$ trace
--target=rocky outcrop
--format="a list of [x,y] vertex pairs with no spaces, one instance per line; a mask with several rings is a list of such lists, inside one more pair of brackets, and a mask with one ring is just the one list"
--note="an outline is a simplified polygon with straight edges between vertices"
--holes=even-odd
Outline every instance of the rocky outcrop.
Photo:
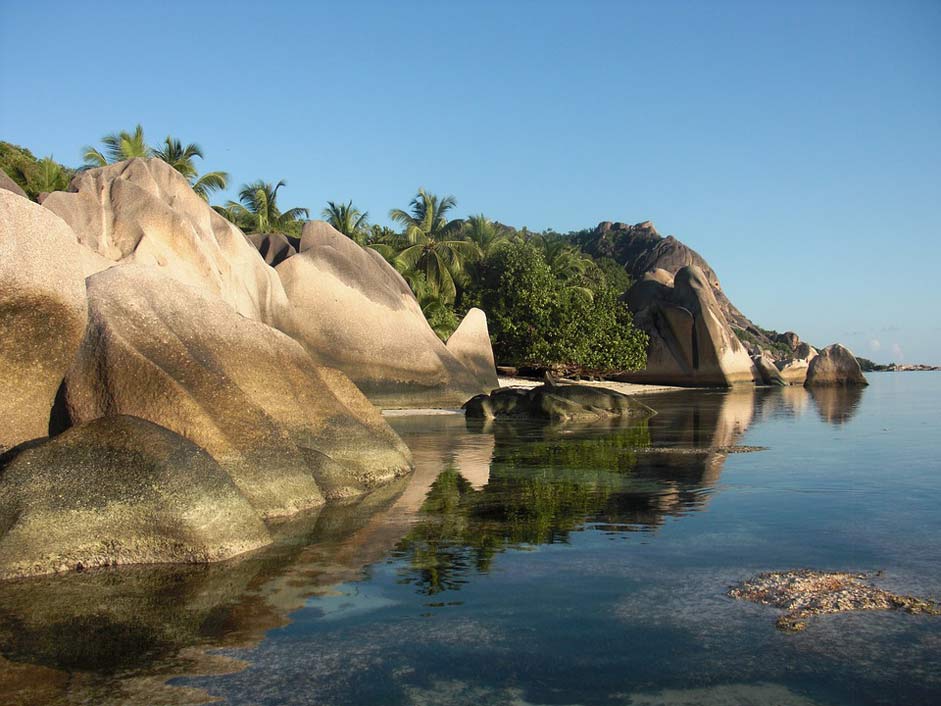
[[766,351],[761,354],[752,356],[752,361],[761,378],[761,382],[766,385],[772,385],[783,386],[789,384],[783,378],[770,355]]
[[201,287],[220,297],[241,315],[279,327],[287,326],[282,319],[286,309],[283,287],[274,272],[240,231],[216,212],[193,191],[185,178],[161,159],[133,159],[80,173],[72,182],[69,192],[53,192],[44,201],[42,206],[57,214],[70,225],[81,243],[112,262],[157,266],[182,283]]
[[78,246],[74,235],[62,220],[39,206],[6,190],[0,190],[0,327],[3,331],[0,351],[0,450],[48,434],[50,416],[57,390],[81,342],[87,320],[84,275]]
[[247,236],[250,242],[256,247],[266,263],[271,267],[275,267],[288,258],[296,254],[297,251],[286,236],[280,233],[273,234],[253,234]]
[[623,374],[617,378],[634,382],[681,385],[724,386],[760,380],[748,353],[731,330],[713,293],[712,288],[704,272],[696,266],[682,267],[675,275],[673,287],[654,278],[644,279],[633,286],[626,295],[626,301],[634,316],[634,323],[647,332],[650,338],[647,354],[647,364],[644,370]]
[[508,387],[496,389],[489,394],[475,396],[463,406],[467,419],[487,419],[519,418],[538,419],[553,422],[590,422],[614,419],[643,419],[654,415],[653,410],[629,396],[604,388],[574,384],[558,384],[548,380],[543,386],[528,389]]
[[263,546],[271,540],[264,525],[227,474],[204,450],[171,431],[137,418],[116,415],[73,428],[54,438],[19,451],[3,470],[0,486],[0,579],[119,564],[215,561]]
[[2,170],[0,170],[0,190],[7,191],[24,198],[28,198],[26,192],[11,178]]
[[805,383],[806,387],[821,386],[866,386],[868,382],[863,374],[856,358],[848,349],[839,344],[833,344],[820,351],[818,355],[813,358],[809,365]]
[[786,384],[803,385],[806,379],[809,368],[811,362],[818,354],[815,348],[804,342],[798,344],[792,358],[780,359],[774,362],[779,371],[782,378]]
[[374,250],[361,247],[322,221],[305,224],[298,254],[283,261],[277,268],[291,306],[295,328],[291,333],[318,362],[344,371],[371,401],[380,406],[458,406],[471,396],[490,389],[492,379],[479,380],[440,340],[428,325],[419,305],[404,279]]
[[447,349],[486,387],[495,388],[499,385],[496,373],[496,368],[487,323],[486,313],[477,308],[470,308],[458,327],[449,338],[446,345]]
[[409,452],[376,410],[341,372],[317,366],[295,341],[265,325],[239,316],[225,303],[202,288],[184,285],[156,266],[122,265],[87,279],[89,324],[75,363],[65,380],[64,399],[69,420],[75,424],[114,414],[132,414],[174,431],[206,449],[224,468],[258,512],[267,517],[286,515],[321,504],[325,497],[349,497],[409,471]]
[[635,283],[640,282],[651,271],[661,271],[657,278],[662,284],[671,284],[665,279],[674,275],[681,269],[688,266],[698,267],[711,288],[719,309],[730,326],[745,332],[757,342],[757,348],[751,353],[759,353],[758,349],[772,348],[774,334],[765,331],[749,320],[728,298],[723,291],[716,273],[700,254],[672,235],[664,237],[658,233],[652,222],[647,221],[634,225],[607,221],[599,224],[594,230],[579,237],[582,247],[590,254],[597,257],[610,257],[622,264]]

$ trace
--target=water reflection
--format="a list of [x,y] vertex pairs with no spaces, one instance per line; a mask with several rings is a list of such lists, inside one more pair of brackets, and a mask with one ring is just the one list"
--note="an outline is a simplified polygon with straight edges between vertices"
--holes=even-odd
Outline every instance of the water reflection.
[[853,417],[859,407],[864,390],[862,387],[855,387],[830,386],[810,388],[809,394],[817,408],[820,418],[824,421],[837,426],[843,425]]
[[663,394],[656,397],[657,415],[640,426],[555,428],[528,424],[501,424],[470,429],[462,416],[402,417],[391,421],[413,451],[417,472],[410,478],[347,506],[333,506],[276,527],[278,544],[236,561],[200,567],[140,567],[0,583],[0,689],[10,703],[90,699],[96,703],[152,702],[201,703],[208,697],[202,691],[166,686],[168,678],[184,674],[207,674],[240,668],[240,663],[210,654],[209,649],[254,645],[310,603],[311,597],[328,595],[338,585],[363,581],[372,565],[390,557],[402,565],[400,578],[425,596],[458,588],[489,569],[495,556],[512,548],[569,541],[571,534],[590,526],[614,533],[653,532],[668,519],[703,509],[719,477],[728,447],[737,443],[756,413],[756,392]]

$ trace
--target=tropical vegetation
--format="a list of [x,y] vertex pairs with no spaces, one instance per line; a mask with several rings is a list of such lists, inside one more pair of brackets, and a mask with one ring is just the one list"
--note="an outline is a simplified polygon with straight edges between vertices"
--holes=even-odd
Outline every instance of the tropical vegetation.
[[[319,213],[329,224],[361,246],[374,248],[406,279],[433,330],[445,341],[471,307],[485,309],[498,363],[589,372],[623,371],[645,366],[646,335],[633,326],[630,313],[619,297],[630,285],[630,279],[614,253],[597,249],[586,230],[563,235],[550,230],[538,233],[501,224],[480,213],[456,218],[457,201],[453,195],[440,196],[420,187],[405,209],[392,209],[388,215],[391,226],[369,222],[369,214],[351,201],[329,200]],[[201,146],[168,136],[156,148],[148,144],[142,125],[103,136],[99,147],[85,147],[82,170],[136,157],[160,158],[180,173],[205,200],[229,187],[229,175],[219,170],[199,174],[195,160],[205,158]],[[260,179],[242,184],[235,198],[212,207],[246,233],[280,233],[292,239],[298,237],[311,212],[307,207],[282,207],[278,198],[287,181],[272,182]],[[47,157],[40,159],[24,148],[0,141],[0,167],[33,198],[44,192],[66,189],[75,171]]]

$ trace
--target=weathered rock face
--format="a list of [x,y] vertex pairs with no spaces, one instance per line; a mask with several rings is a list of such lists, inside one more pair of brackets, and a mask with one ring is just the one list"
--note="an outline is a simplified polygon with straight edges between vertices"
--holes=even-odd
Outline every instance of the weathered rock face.
[[726,296],[715,272],[700,254],[673,236],[662,237],[649,220],[635,225],[616,222],[602,222],[593,231],[580,239],[585,250],[595,256],[611,257],[624,266],[634,282],[639,282],[651,271],[662,270],[655,278],[663,284],[671,284],[666,278],[676,274],[680,269],[689,266],[699,267],[711,289],[720,310],[730,326],[746,331],[757,340],[761,348],[769,348],[772,341],[763,330],[750,321]]
[[697,266],[683,267],[676,274],[672,288],[654,279],[642,280],[633,286],[625,297],[634,317],[634,322],[650,335],[646,365],[645,370],[624,374],[620,379],[637,382],[684,385],[725,386],[757,380],[757,372],[747,352],[731,330],[718,304],[705,274]]
[[770,355],[766,351],[761,354],[752,356],[752,361],[761,377],[761,381],[766,385],[774,385],[783,386],[789,384],[785,381]]
[[59,436],[20,450],[3,470],[0,486],[0,578],[5,578],[119,564],[216,561],[265,545],[271,540],[263,523],[226,473],[204,450],[171,431],[134,417],[118,416],[101,419],[69,430]]
[[70,225],[80,242],[112,262],[158,265],[169,275],[184,283],[205,288],[222,299],[243,316],[280,327],[286,306],[283,289],[277,277],[242,233],[217,213],[192,190],[183,176],[160,159],[133,159],[80,173],[72,182],[69,192],[53,192],[44,201],[42,206],[57,214]]
[[547,383],[539,387],[527,389],[509,387],[496,389],[489,394],[475,396],[463,406],[467,417],[474,419],[526,418],[547,420],[553,422],[588,422],[613,419],[643,419],[654,415],[653,410],[629,396],[608,389],[584,385]]
[[810,362],[804,386],[829,386],[833,385],[852,386],[866,386],[868,382],[862,372],[859,364],[852,352],[840,344],[832,344],[824,349]]
[[264,517],[286,515],[321,504],[325,497],[347,497],[408,472],[410,464],[409,452],[376,410],[341,372],[316,366],[299,344],[272,328],[239,316],[226,303],[202,289],[186,286],[155,267],[123,265],[88,278],[89,324],[75,363],[65,380],[64,397],[69,419],[77,424],[107,415],[127,414],[143,418],[172,430],[205,448],[232,477],[236,485]]
[[297,251],[285,235],[278,233],[273,234],[253,234],[247,236],[250,242],[256,247],[266,263],[271,267],[275,267],[286,259],[296,254]]
[[0,170],[0,190],[8,191],[24,198],[28,198],[28,197],[24,190],[11,178],[2,170]]
[[0,419],[0,450],[48,434],[50,415],[57,390],[82,339],[87,318],[84,277],[75,236],[61,219],[30,201],[5,190],[0,190],[0,331]]
[[380,406],[458,406],[470,397],[491,388],[492,379],[479,380],[438,338],[427,323],[418,303],[403,278],[374,250],[361,247],[322,221],[305,224],[298,254],[282,262],[277,268],[291,305],[295,329],[290,332],[318,362],[344,371],[371,401]]
[[496,368],[487,323],[486,313],[477,308],[472,308],[467,313],[459,326],[449,338],[446,345],[447,349],[486,387],[495,388],[499,385],[496,373]]
[[810,345],[802,342],[797,345],[793,358],[774,361],[778,369],[783,380],[788,384],[803,385],[807,377],[808,370],[811,362],[819,353]]

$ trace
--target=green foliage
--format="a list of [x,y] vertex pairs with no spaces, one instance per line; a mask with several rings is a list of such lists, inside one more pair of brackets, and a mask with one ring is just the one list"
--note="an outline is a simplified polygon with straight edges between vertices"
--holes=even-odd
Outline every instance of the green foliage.
[[225,207],[216,207],[217,211],[245,231],[251,233],[281,233],[294,236],[299,234],[304,220],[310,216],[307,208],[292,208],[282,212],[277,203],[278,190],[287,184],[283,179],[275,185],[260,180],[242,186],[239,195],[239,201],[228,201]]
[[446,341],[456,329],[460,323],[452,305],[443,299],[438,291],[428,285],[424,278],[424,274],[420,272],[409,272],[407,276],[407,280],[416,298],[429,325],[442,341]]
[[588,260],[581,261],[576,255],[561,248],[552,249],[556,270],[547,261],[546,249],[533,242],[518,241],[505,244],[480,263],[479,278],[468,289],[463,300],[465,306],[479,306],[487,312],[496,357],[501,361],[523,364],[568,367],[597,371],[618,371],[638,369],[645,365],[647,336],[634,328],[628,308],[618,300],[619,293],[609,283],[603,271]]
[[57,162],[50,155],[38,160],[30,150],[7,142],[0,142],[0,168],[34,200],[42,193],[65,190],[74,175],[74,171]]
[[167,136],[161,148],[152,150],[153,156],[161,159],[171,166],[188,180],[195,192],[208,202],[210,193],[226,189],[228,182],[228,173],[221,171],[214,171],[199,175],[194,163],[195,158],[203,158],[203,153],[199,145],[194,143],[188,144],[184,147],[179,139]]
[[368,223],[368,212],[362,212],[353,206],[352,200],[345,204],[328,201],[322,212],[322,217],[339,232],[350,238],[360,245],[366,245],[370,235],[370,227]]
[[83,157],[86,168],[97,167],[137,157],[146,158],[153,155],[153,149],[146,144],[143,131],[142,125],[138,124],[133,132],[123,131],[106,135],[102,138],[103,152],[91,146],[84,147]]

